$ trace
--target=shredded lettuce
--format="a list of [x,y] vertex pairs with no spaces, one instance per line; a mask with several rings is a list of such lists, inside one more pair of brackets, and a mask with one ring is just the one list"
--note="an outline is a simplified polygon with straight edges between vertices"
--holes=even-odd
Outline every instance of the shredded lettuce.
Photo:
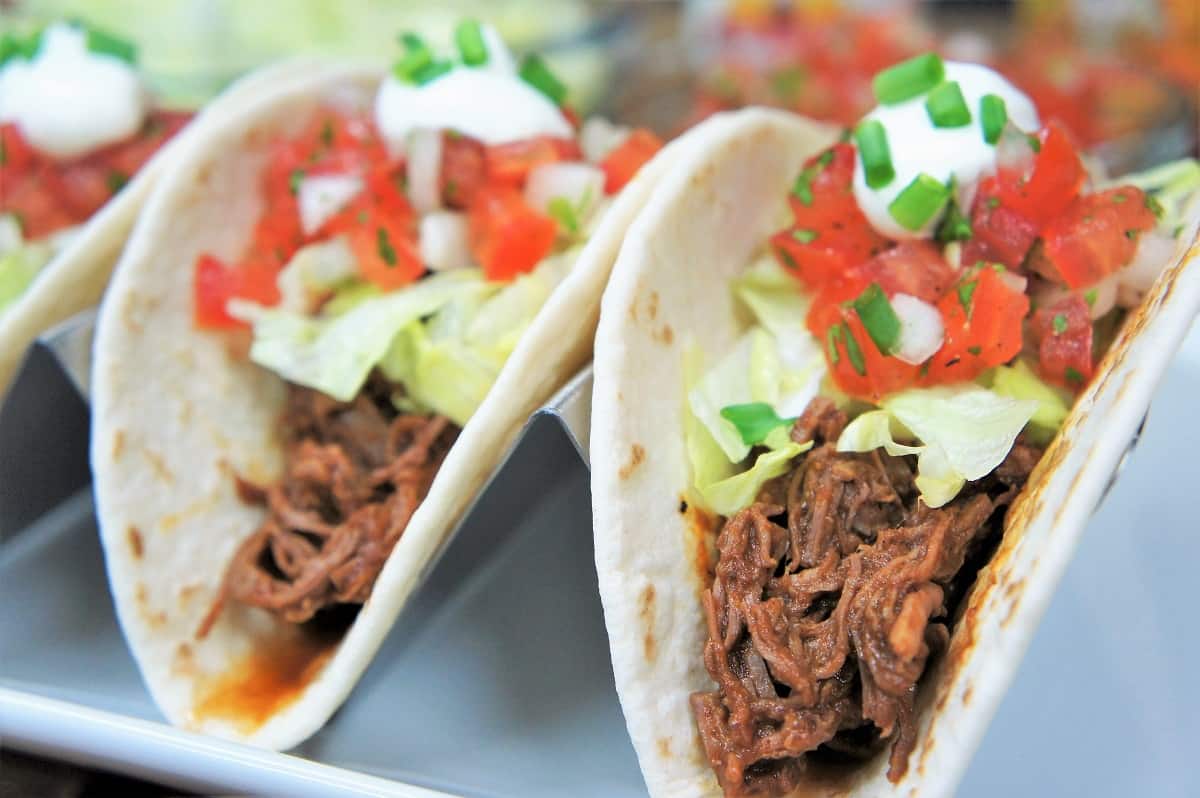
[[[880,410],[862,414],[847,426],[838,442],[839,451],[868,451],[881,446],[893,454],[919,454],[917,485],[925,504],[939,508],[955,497],[967,480],[980,479],[996,468],[1008,454],[1017,436],[1039,409],[1039,401],[1007,397],[982,387],[969,385],[906,390],[883,399]],[[904,445],[897,439],[919,441],[917,445]]]
[[1024,359],[1020,359],[1012,366],[1000,366],[994,369],[991,376],[991,390],[997,394],[1015,399],[1036,401],[1038,405],[1028,424],[1027,432],[1035,441],[1045,444],[1055,435],[1070,412],[1071,401],[1062,389],[1056,389],[1039,378]]
[[766,482],[787,472],[793,459],[800,454],[812,448],[812,440],[801,443],[789,442],[781,448],[769,450],[759,455],[751,468],[716,482],[698,486],[701,495],[710,510],[721,515],[729,516],[752,504]]
[[13,214],[0,215],[0,313],[2,313],[24,293],[40,271],[52,258],[58,246],[52,241],[27,242],[23,240],[20,224]]
[[278,307],[299,313],[310,311],[313,302],[323,294],[353,279],[359,273],[352,250],[344,237],[339,236],[327,240],[305,246],[299,249],[279,273],[277,283],[281,297]]
[[1108,182],[1104,188],[1126,185],[1136,186],[1152,196],[1163,211],[1158,222],[1161,228],[1170,232],[1187,221],[1184,214],[1191,199],[1200,189],[1200,163],[1193,159],[1181,159],[1140,172],[1125,175]]
[[254,339],[250,354],[252,360],[292,382],[313,388],[341,401],[349,401],[357,394],[369,373],[383,358],[397,334],[411,322],[433,314],[460,293],[471,290],[484,279],[478,270],[458,270],[431,275],[396,292],[364,299],[340,315],[311,317],[279,308],[259,309],[249,314],[244,307],[230,310],[253,322]]
[[499,368],[481,358],[459,340],[449,338],[435,343],[423,323],[414,319],[398,333],[378,367],[390,381],[403,384],[405,389],[397,404],[403,410],[432,411],[446,416],[462,427],[483,401],[498,375]]
[[[728,457],[711,433],[708,427],[697,415],[690,401],[691,390],[685,404],[685,439],[692,472],[693,484],[703,499],[703,487],[723,480],[733,475],[736,470],[735,464]],[[697,385],[704,373],[704,356],[699,348],[693,345],[684,350],[684,376],[685,386]]]

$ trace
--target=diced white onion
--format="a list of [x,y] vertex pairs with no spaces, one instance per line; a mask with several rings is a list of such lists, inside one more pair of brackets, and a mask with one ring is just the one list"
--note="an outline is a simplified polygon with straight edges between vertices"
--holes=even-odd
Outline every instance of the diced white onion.
[[415,210],[420,214],[426,214],[441,208],[440,176],[442,155],[442,135],[440,131],[431,129],[417,129],[409,136],[407,150],[407,184],[409,199]]
[[580,147],[586,160],[594,164],[599,163],[610,153],[622,144],[630,134],[630,128],[613,124],[603,117],[591,117],[584,121],[580,130],[579,139]]
[[996,169],[1028,175],[1032,169],[1036,153],[1027,135],[1010,122],[1004,128],[996,147]]
[[473,261],[469,245],[468,222],[465,214],[446,211],[436,211],[421,217],[419,231],[419,247],[421,257],[427,267],[435,271],[439,271],[469,267]]
[[23,241],[21,226],[15,214],[0,214],[0,257],[20,249]]
[[944,329],[941,317],[936,307],[916,297],[904,294],[896,294],[890,299],[892,307],[900,321],[901,326],[898,346],[893,355],[902,361],[917,366],[929,359],[941,348],[944,341]]
[[1151,287],[1163,269],[1175,257],[1176,241],[1170,236],[1158,231],[1151,231],[1141,234],[1131,263],[1116,273],[1118,280],[1118,291],[1117,302],[1123,307],[1133,307],[1139,304]]
[[962,243],[957,241],[953,241],[946,244],[943,248],[943,259],[956,271],[961,270],[962,266]]
[[596,167],[578,162],[561,162],[541,165],[532,170],[528,176],[525,188],[525,200],[535,210],[545,213],[553,199],[565,198],[576,210],[580,225],[584,222],[603,194],[605,178],[604,172]]
[[1113,274],[1083,291],[1085,299],[1091,297],[1089,304],[1089,314],[1091,319],[1095,320],[1109,313],[1117,303],[1120,278],[1117,274]]
[[1009,288],[1018,293],[1025,293],[1028,283],[1028,278],[1014,272],[1007,270],[997,272],[998,279]]
[[362,191],[365,182],[359,175],[321,175],[303,178],[300,182],[297,191],[299,210],[303,232],[307,235],[312,235]]
[[276,278],[281,297],[279,305],[283,309],[300,313],[310,313],[321,296],[341,283],[355,276],[357,272],[357,264],[352,250],[344,235],[335,237],[302,247],[295,253]]
[[1072,290],[1058,283],[1035,277],[1033,288],[1029,291],[1034,308],[1049,308],[1073,294],[1081,296],[1086,300],[1092,298],[1088,303],[1090,319],[1097,319],[1111,311],[1117,301],[1118,276],[1114,274],[1091,286],[1077,290]]

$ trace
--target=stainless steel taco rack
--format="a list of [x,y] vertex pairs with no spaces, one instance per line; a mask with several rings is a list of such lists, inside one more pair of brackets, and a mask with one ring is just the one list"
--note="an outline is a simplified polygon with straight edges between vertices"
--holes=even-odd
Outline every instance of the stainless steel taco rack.
[[[592,554],[588,471],[591,371],[585,368],[532,417],[428,574],[346,705],[320,733],[289,754],[273,754],[194,735],[163,725],[138,676],[112,611],[88,486],[86,377],[92,318],[84,314],[55,329],[33,347],[0,410],[0,607],[0,744],[90,766],[115,770],[201,792],[307,795],[640,796],[645,792],[615,694]],[[1200,336],[1193,336],[1160,392],[1138,450],[1100,511],[962,787],[963,794],[1198,794],[1197,774],[1163,771],[1160,754],[1200,729],[1180,704],[1200,707],[1200,692],[1179,668],[1163,668],[1168,681],[1151,695],[1138,688],[1147,657],[1200,658],[1200,638],[1168,633],[1179,625],[1156,623],[1189,602],[1187,580],[1155,580],[1200,553],[1200,539],[1170,537],[1192,504],[1185,485],[1161,485],[1182,452],[1200,448],[1200,431],[1191,420],[1200,386]],[[1141,762],[1136,784],[1114,785],[1095,761]],[[1119,570],[1137,600],[1117,602],[1095,588]],[[1073,719],[1073,733],[1063,738],[1055,723],[1029,724],[1048,711]],[[1115,628],[1130,637],[1126,655],[1112,649],[1102,631]],[[1152,728],[1133,722],[1148,711],[1157,719]]]

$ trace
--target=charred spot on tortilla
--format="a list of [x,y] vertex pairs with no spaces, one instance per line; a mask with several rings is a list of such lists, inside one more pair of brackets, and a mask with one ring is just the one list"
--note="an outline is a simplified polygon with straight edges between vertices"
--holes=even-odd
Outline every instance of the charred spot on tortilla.
[[136,526],[131,524],[127,528],[127,538],[132,556],[136,560],[141,560],[144,553],[143,537],[140,531]]
[[661,328],[651,333],[652,337],[656,341],[665,345],[670,345],[674,339],[674,332],[669,324],[664,324]]
[[655,321],[657,317],[659,302],[659,295],[657,291],[651,291],[647,305],[647,315],[651,321]]
[[795,459],[790,471],[765,484],[756,503],[725,520],[717,539],[718,554],[714,577],[702,601],[709,631],[703,660],[718,689],[692,695],[691,702],[704,750],[727,795],[782,794],[796,788],[812,763],[860,760],[891,744],[889,779],[897,782],[906,771],[917,740],[915,696],[930,659],[952,648],[954,661],[973,646],[976,602],[972,602],[957,625],[954,617],[1001,538],[1005,509],[1022,488],[1041,452],[1019,439],[1002,465],[982,480],[968,484],[956,498],[938,509],[918,501],[915,456],[889,456],[879,449],[867,454],[838,452],[835,443],[848,419],[829,399],[816,398],[793,424],[792,440],[813,440],[817,446]]
[[126,432],[122,429],[118,429],[114,434],[112,440],[111,456],[114,461],[119,460],[124,451]]
[[241,501],[266,508],[267,516],[235,552],[212,608],[195,633],[198,639],[206,636],[229,601],[270,611],[289,624],[304,624],[329,611],[349,606],[356,611],[367,599],[387,559],[431,485],[460,428],[442,416],[398,412],[393,401],[397,388],[376,372],[352,402],[340,402],[312,389],[291,385],[280,423],[284,446],[284,472],[279,482],[266,487],[234,474],[234,487]]
[[681,498],[679,503],[678,510],[679,514],[686,514],[689,506],[687,501],[685,498]]
[[645,459],[646,449],[640,444],[634,443],[631,448],[630,457],[629,462],[620,469],[619,475],[622,480],[629,478],[637,468]]

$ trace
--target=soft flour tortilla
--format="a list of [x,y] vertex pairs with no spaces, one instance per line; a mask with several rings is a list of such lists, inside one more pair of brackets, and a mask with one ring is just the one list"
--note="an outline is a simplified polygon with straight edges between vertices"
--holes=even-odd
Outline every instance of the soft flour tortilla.
[[218,593],[229,560],[264,517],[261,509],[245,505],[235,494],[234,473],[264,484],[280,477],[282,452],[275,434],[285,395],[284,381],[229,350],[223,337],[194,329],[192,319],[192,264],[202,251],[235,260],[247,244],[261,209],[259,175],[274,141],[296,134],[318,108],[369,109],[381,72],[345,66],[274,91],[190,141],[154,189],[123,256],[99,316],[94,362],[92,459],[96,499],[111,588],[125,635],[155,701],[174,724],[273,748],[290,748],[317,730],[347,696],[460,515],[481,488],[529,415],[569,376],[588,361],[602,292],[625,230],[676,148],[665,149],[617,199],[565,278],[530,325],[479,409],[465,426],[382,571],[369,598],[340,642],[320,643],[267,612],[230,603],[205,640],[194,635]]
[[122,248],[154,182],[186,138],[198,134],[198,128],[206,121],[232,112],[273,85],[288,83],[322,67],[313,59],[297,59],[258,71],[238,81],[206,108],[148,161],[129,184],[85,223],[74,239],[43,268],[29,287],[0,317],[0,399],[5,392],[29,346],[44,331],[99,302]]
[[[685,396],[682,354],[689,341],[700,345],[710,363],[731,348],[744,324],[728,286],[787,215],[785,197],[804,160],[833,142],[832,131],[781,111],[747,110],[713,122],[704,149],[680,158],[630,228],[604,296],[595,349],[592,433],[592,476],[596,561],[618,692],[647,784],[653,796],[720,795],[719,787],[703,752],[687,698],[693,692],[714,689],[701,661],[705,632],[700,594],[708,587],[716,522],[688,505],[690,478],[684,435]],[[954,625],[950,649],[926,674],[918,700],[919,738],[906,776],[895,786],[886,780],[887,751],[839,778],[815,772],[803,795],[917,795],[951,795],[981,738],[1088,519],[1146,411],[1151,394],[1200,305],[1200,268],[1194,216],[1176,253],[1142,306],[1133,313],[1008,516],[1001,550],[980,574],[963,614]]]

